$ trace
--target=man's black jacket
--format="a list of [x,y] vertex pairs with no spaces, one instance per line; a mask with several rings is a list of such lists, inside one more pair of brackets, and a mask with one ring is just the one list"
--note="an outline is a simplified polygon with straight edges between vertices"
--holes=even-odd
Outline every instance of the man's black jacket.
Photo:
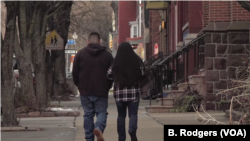
[[73,68],[73,72],[72,72],[74,83],[78,88],[80,93],[80,95],[87,96],[102,96],[107,97],[108,95],[109,90],[112,86],[113,81],[107,79],[107,71],[108,69],[111,65],[113,61],[113,56],[107,50],[106,52],[106,47],[101,46],[98,44],[89,44],[88,46],[80,50],[76,55],[74,59]]

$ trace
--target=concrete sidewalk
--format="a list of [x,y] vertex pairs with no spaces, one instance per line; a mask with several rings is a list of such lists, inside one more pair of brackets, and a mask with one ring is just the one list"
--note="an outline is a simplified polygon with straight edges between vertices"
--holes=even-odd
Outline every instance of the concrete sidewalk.
[[[163,139],[163,126],[154,120],[146,114],[145,109],[147,102],[143,101],[142,101],[139,108],[138,115],[138,130],[137,132],[138,140],[145,141],[162,141]],[[106,141],[116,141],[118,140],[117,127],[117,111],[114,98],[110,95],[109,102],[108,113],[107,126],[104,132],[104,136]],[[85,140],[83,126],[83,117],[77,117],[76,122],[76,126],[77,130],[76,134],[75,141],[83,141]],[[129,120],[127,116],[126,123],[126,130],[127,132],[128,130],[128,126]],[[127,140],[130,140],[130,136],[129,136],[128,132],[126,133]],[[83,111],[80,107],[80,111],[83,116]]]
[[[163,125],[205,125],[205,122],[201,122],[196,118],[200,117],[194,112],[189,112],[185,113],[148,113],[149,116],[153,118],[159,123]],[[226,117],[224,112],[214,111],[209,111],[208,113],[214,118],[220,122],[227,124],[231,123],[230,122],[228,118]],[[200,112],[201,115],[207,119],[211,119],[208,115],[203,112]],[[208,125],[215,125],[217,124],[213,122]]]
[[[1,139],[4,141],[45,141],[43,140],[52,141],[85,141],[83,123],[83,114],[84,112],[81,106],[80,100],[79,96],[72,99],[75,101],[64,101],[60,102],[60,105],[67,108],[78,109],[79,107],[80,116],[76,117],[52,117],[30,118],[21,118],[21,126],[39,126],[44,130],[40,131],[14,132],[2,132],[1,135],[2,135]],[[138,128],[137,135],[139,141],[162,141],[164,136],[163,133],[163,125],[169,125],[178,124],[185,125],[190,124],[188,125],[204,124],[196,119],[197,115],[196,113],[145,113],[145,107],[149,105],[149,100],[141,100],[139,107],[138,116]],[[118,141],[117,126],[117,111],[115,102],[114,98],[110,94],[109,99],[107,126],[105,130],[104,135],[106,141]],[[218,120],[222,122],[229,123],[229,119],[225,117],[225,113],[219,112],[210,111],[209,114]],[[129,120],[127,116],[126,123],[126,131],[128,131],[128,122]],[[127,140],[130,140],[130,137],[127,132]],[[152,105],[154,105],[156,101],[152,101]],[[204,112],[200,114],[205,115]],[[55,104],[58,102],[52,102]]]
[[21,126],[26,127],[32,127],[39,126],[43,130],[39,131],[30,131],[24,132],[26,131],[19,132],[21,131],[5,132],[1,132],[1,140],[4,141],[73,141],[75,136],[75,129],[73,125],[74,117],[43,117],[41,118],[25,118],[21,119]]

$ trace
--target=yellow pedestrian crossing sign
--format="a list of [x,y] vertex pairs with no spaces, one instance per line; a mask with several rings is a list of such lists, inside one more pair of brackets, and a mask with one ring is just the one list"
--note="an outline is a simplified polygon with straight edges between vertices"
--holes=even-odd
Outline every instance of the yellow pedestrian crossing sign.
[[46,51],[47,50],[63,50],[64,48],[64,41],[62,37],[54,30],[49,34],[48,34],[45,40]]

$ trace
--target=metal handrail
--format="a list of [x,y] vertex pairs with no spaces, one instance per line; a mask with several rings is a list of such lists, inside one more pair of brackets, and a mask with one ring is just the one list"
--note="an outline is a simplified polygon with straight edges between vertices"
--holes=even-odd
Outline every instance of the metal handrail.
[[204,34],[199,37],[193,40],[187,44],[183,47],[179,49],[174,53],[169,56],[165,59],[158,64],[161,64],[165,63],[165,62],[173,57],[187,48],[191,45],[196,42],[200,39],[205,37],[205,34]]

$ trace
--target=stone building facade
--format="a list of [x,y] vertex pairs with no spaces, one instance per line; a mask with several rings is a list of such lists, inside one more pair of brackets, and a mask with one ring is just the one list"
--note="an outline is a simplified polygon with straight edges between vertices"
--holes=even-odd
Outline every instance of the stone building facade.
[[[166,41],[162,46],[161,51],[163,51],[165,55],[171,55],[179,49],[184,47],[190,42],[203,35],[205,36],[204,43],[199,45],[199,61],[201,64],[204,77],[203,82],[206,101],[206,110],[214,110],[215,102],[219,97],[215,95],[220,91],[231,88],[232,86],[231,80],[240,77],[237,73],[239,66],[242,65],[242,58],[246,57],[250,54],[248,52],[250,49],[249,45],[250,41],[249,37],[250,23],[250,12],[243,8],[241,6],[237,1],[177,1],[179,2],[172,1],[168,3],[168,8],[159,10],[149,10],[151,13],[151,19],[149,25],[151,29],[157,28],[161,21],[154,18],[162,18],[153,14],[157,14],[160,15],[161,11],[166,14],[165,15],[166,28],[164,29],[166,32]],[[190,52],[188,60],[190,64],[186,69],[191,70],[193,66],[194,60],[192,52]],[[157,33],[150,32],[150,40],[154,41],[160,38]],[[147,50],[152,50],[152,45],[147,46]]]
[[[240,4],[236,1],[215,1],[211,2],[207,1],[203,1],[203,26],[202,33],[205,34],[205,66],[206,104],[206,108],[209,110],[214,110],[216,102],[214,102],[222,97],[216,94],[220,91],[231,88],[233,79],[238,79],[239,75],[238,71],[239,67],[244,64],[242,59],[248,57],[249,45],[250,12],[240,6]],[[226,100],[227,100],[231,97],[229,96]]]

